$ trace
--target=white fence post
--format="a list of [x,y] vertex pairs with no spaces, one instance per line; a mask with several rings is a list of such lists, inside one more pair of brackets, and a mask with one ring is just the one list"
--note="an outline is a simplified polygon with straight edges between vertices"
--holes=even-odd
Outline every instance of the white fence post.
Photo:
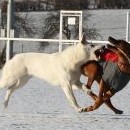
[[127,18],[126,29],[126,41],[130,40],[129,39],[129,18],[130,12],[128,10],[127,14]]
[[1,30],[1,25],[2,15],[1,17],[2,13],[1,15],[1,8],[0,11],[0,28]]
[[6,36],[5,31],[5,29],[2,29],[0,30],[1,34],[0,36],[3,38]]
[[6,52],[6,60],[7,62],[10,58],[10,52],[9,54],[10,50],[10,38],[9,40],[10,36],[11,22],[11,13],[12,15],[11,9],[11,5],[12,3],[11,2],[13,1],[9,0],[8,0],[7,11],[7,39]]
[[[63,20],[62,11],[60,11],[60,28],[59,39],[62,40],[62,32],[63,24]],[[59,45],[59,52],[63,51],[62,50],[62,42],[60,40]]]
[[79,39],[81,42],[82,38],[82,25],[83,21],[82,17],[83,19],[82,15],[82,11],[80,12],[81,14],[79,20]]
[[12,49],[13,45],[12,44],[13,40],[12,42],[10,38],[11,37],[11,33],[14,31],[11,31],[12,27],[13,22],[12,24],[13,14],[13,0],[8,0],[7,13],[7,38],[6,51],[6,61],[8,61],[11,57],[12,54],[11,54],[13,50],[12,51],[13,47]]

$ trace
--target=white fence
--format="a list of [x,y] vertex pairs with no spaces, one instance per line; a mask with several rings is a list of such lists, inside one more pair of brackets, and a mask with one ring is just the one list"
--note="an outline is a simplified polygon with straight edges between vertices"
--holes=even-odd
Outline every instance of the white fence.
[[[6,60],[9,60],[10,45],[10,41],[27,41],[31,43],[31,41],[44,42],[58,42],[59,44],[59,51],[63,50],[61,48],[62,43],[65,44],[73,44],[77,43],[81,41],[82,27],[82,11],[61,11],[61,17],[60,21],[61,19],[60,23],[61,23],[59,26],[60,26],[60,38],[58,39],[40,39],[24,38],[15,38],[11,37],[10,31],[11,29],[10,30],[11,15],[10,17],[11,13],[11,0],[9,0],[8,5],[8,13],[7,17],[8,15],[7,22],[7,37],[1,37],[0,40],[7,41],[6,57]],[[79,16],[80,20],[79,21],[79,39],[77,40],[63,40],[62,37],[62,23],[63,18],[64,14],[66,17],[66,13],[68,14],[69,12],[69,16],[72,16],[70,17],[77,15],[75,16]],[[126,40],[128,40],[129,32],[129,13],[128,11],[127,15],[126,36]],[[105,44],[110,42],[107,41],[98,41],[88,40],[88,42],[96,44],[96,43]]]
[[129,19],[130,12],[128,10],[127,14],[127,18],[126,29],[126,41],[130,40],[129,39],[129,23],[130,17]]

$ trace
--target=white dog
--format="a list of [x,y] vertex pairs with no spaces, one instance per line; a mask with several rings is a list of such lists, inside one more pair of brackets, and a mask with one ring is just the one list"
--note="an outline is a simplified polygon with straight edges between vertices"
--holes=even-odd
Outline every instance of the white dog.
[[[7,89],[7,91],[4,104],[6,108],[7,107],[9,99],[11,95],[16,89],[20,88],[25,85],[32,76],[34,76],[45,80],[53,85],[60,86],[63,90],[72,107],[77,111],[81,112],[83,110],[77,103],[73,93],[73,87],[78,87],[76,88],[82,89],[82,83],[78,80],[80,80],[81,73],[80,70],[80,66],[87,61],[90,60],[90,53],[95,47],[90,44],[86,44],[84,40],[82,42],[77,44],[77,45],[69,47],[61,53],[48,54],[42,53],[26,53],[18,54],[13,58],[6,63],[3,69],[2,76],[0,82],[0,89],[4,88],[5,86]],[[97,57],[93,57],[94,60]],[[94,56],[93,52],[92,55]]]

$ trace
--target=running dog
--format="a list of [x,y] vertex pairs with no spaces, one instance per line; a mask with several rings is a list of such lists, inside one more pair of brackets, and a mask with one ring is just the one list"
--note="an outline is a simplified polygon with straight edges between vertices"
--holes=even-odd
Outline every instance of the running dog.
[[71,46],[64,50],[63,52],[59,53],[50,54],[40,53],[26,53],[18,54],[13,58],[7,62],[3,68],[2,76],[0,82],[0,89],[5,88],[7,88],[6,97],[5,96],[4,106],[7,107],[11,95],[16,89],[20,88],[25,85],[32,76],[43,79],[53,85],[57,86],[61,86],[70,104],[76,111],[80,112],[84,109],[78,105],[74,95],[73,92],[73,88],[75,88],[82,89],[82,85],[84,85],[80,82],[80,78],[81,74],[80,69],[81,65],[92,58],[96,60],[96,57],[94,53],[93,53],[96,48],[95,46],[87,43],[85,39],[85,37],[83,37],[82,42],[75,45],[76,46]]
[[[94,61],[90,61],[85,64],[81,67],[81,70],[84,75],[88,76],[88,80],[87,87],[88,88],[90,89],[94,79],[98,82],[100,87],[99,91],[99,95],[97,96],[91,91],[89,94],[95,101],[94,105],[90,106],[85,109],[85,111],[92,111],[96,109],[104,103],[116,113],[118,114],[122,114],[123,112],[123,111],[116,109],[112,104],[110,98],[117,92],[121,90],[126,86],[130,79],[130,44],[127,42],[123,40],[117,40],[111,37],[109,37],[108,41],[115,46],[108,45],[108,47],[112,54],[116,58],[114,58],[113,62],[109,61],[98,62]],[[98,56],[102,57],[102,56],[99,50],[98,50],[94,53]]]

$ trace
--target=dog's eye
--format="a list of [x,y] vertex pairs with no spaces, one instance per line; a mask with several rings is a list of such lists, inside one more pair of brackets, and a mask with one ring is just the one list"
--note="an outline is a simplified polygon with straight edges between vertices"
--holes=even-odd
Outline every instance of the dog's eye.
[[97,50],[94,52],[97,57],[100,53],[100,50]]

